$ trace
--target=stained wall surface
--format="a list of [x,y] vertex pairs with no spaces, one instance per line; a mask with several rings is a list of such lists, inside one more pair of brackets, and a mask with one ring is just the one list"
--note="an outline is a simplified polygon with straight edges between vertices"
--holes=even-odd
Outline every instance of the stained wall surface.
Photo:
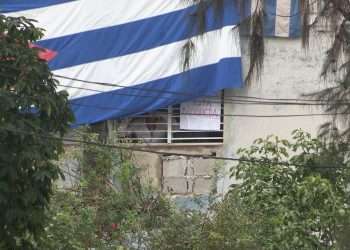
[[[225,103],[224,113],[228,116],[224,116],[224,143],[220,145],[203,146],[195,145],[187,146],[183,145],[179,146],[170,145],[152,146],[152,150],[191,154],[207,154],[226,157],[237,157],[236,153],[239,148],[248,146],[257,138],[265,137],[272,134],[289,139],[293,130],[300,128],[313,134],[317,133],[319,126],[329,118],[325,116],[303,116],[310,114],[319,114],[323,112],[322,108],[314,106],[288,105],[268,105],[256,104],[252,105],[232,103]],[[321,90],[327,86],[319,77],[325,52],[329,43],[328,35],[319,33],[312,41],[308,50],[302,49],[300,39],[290,39],[272,38],[266,40],[266,51],[264,68],[260,80],[254,80],[249,86],[239,89],[225,91],[225,99],[229,99],[235,96],[247,96],[272,99],[295,99],[302,98],[306,94]],[[213,192],[221,194],[226,192],[234,180],[229,178],[229,169],[234,166],[236,162],[228,162],[180,157],[164,156],[146,153],[135,153],[134,160],[141,170],[140,174],[145,182],[151,182],[153,186],[162,191],[179,197],[190,197],[194,195],[207,195]],[[247,47],[248,42],[245,37],[241,37],[242,55],[244,74],[247,72],[249,55]],[[301,115],[289,117],[255,117],[258,116]],[[238,117],[233,115],[251,115],[252,117]]]
[[[266,51],[264,68],[260,80],[254,80],[249,86],[239,89],[225,91],[225,98],[229,99],[233,96],[247,96],[274,99],[292,99],[305,98],[303,95],[318,91],[328,86],[320,78],[322,64],[329,41],[328,35],[320,33],[312,39],[308,51],[302,48],[300,39],[291,39],[271,38],[266,41]],[[159,147],[170,151],[188,153],[205,153],[228,157],[237,157],[236,153],[239,148],[248,146],[257,138],[265,137],[272,134],[289,139],[293,130],[300,128],[315,135],[320,125],[330,118],[325,116],[303,116],[309,114],[318,114],[323,113],[322,107],[314,106],[288,105],[263,105],[259,104],[253,105],[225,103],[225,108],[224,131],[224,145],[218,146]],[[158,186],[162,188],[164,192],[171,192],[178,195],[207,194],[213,191],[220,193],[225,193],[234,181],[229,178],[229,169],[237,163],[233,162],[226,162],[178,158],[168,159],[152,155],[143,155],[144,163],[148,172],[153,174],[153,178]],[[248,60],[249,56],[246,39],[242,36],[241,40],[242,50],[242,56],[245,74],[248,68]],[[230,115],[243,115],[257,116],[300,115],[302,116],[282,117],[236,117]],[[203,170],[200,174],[192,169],[194,165]],[[212,182],[218,184],[213,188]],[[155,157],[159,165],[155,164]]]

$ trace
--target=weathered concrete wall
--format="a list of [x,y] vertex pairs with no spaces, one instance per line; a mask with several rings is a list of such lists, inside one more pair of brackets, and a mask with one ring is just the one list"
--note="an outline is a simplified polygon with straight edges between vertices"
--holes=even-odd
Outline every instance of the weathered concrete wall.
[[213,187],[215,175],[215,160],[194,159],[183,157],[176,157],[170,156],[168,157],[163,157],[163,161],[162,168],[163,172],[162,177],[162,190],[169,193],[186,195],[194,193],[197,194],[209,195],[211,191],[214,191]]
[[[322,65],[323,58],[328,42],[325,35],[321,38],[313,40],[308,51],[302,50],[300,39],[283,39],[275,38],[267,40],[266,49],[265,65],[261,80],[241,89],[224,91],[227,98],[235,95],[252,96],[263,98],[282,98],[289,99],[300,98],[304,94],[317,91],[325,87],[319,77]],[[221,166],[220,172],[216,188],[218,193],[224,193],[232,182],[229,178],[229,168],[234,166],[234,162],[219,163],[214,161],[177,158],[163,158],[159,156],[143,153],[135,156],[137,164],[145,170],[143,176],[152,179],[154,185],[164,191],[179,195],[202,194],[208,194],[212,189],[212,182],[216,181],[214,169]],[[214,153],[218,156],[235,157],[238,148],[248,146],[252,143],[254,139],[273,134],[289,139],[294,129],[301,128],[313,134],[317,132],[319,126],[328,118],[324,116],[270,118],[232,117],[226,116],[224,122],[224,144],[220,146],[170,146],[154,147],[155,150],[183,153],[208,154]],[[266,115],[277,115],[322,113],[321,108],[308,106],[254,105],[231,104],[225,103],[225,114]],[[243,37],[241,41],[242,47],[244,71],[248,70],[248,61],[247,42]]]
[[[254,83],[242,89],[226,91],[226,96],[238,95],[249,96],[254,96],[262,98],[289,99],[303,98],[302,95],[318,91],[326,87],[326,84],[320,80],[320,74],[323,60],[329,41],[327,35],[323,34],[321,37],[315,38],[311,41],[309,50],[302,49],[300,39],[283,39],[275,38],[267,40],[265,64],[261,80]],[[317,133],[319,126],[329,118],[324,116],[313,116],[305,117],[261,118],[240,117],[228,118],[225,119],[225,143],[223,149],[223,155],[229,157],[236,156],[237,149],[248,146],[257,138],[263,137],[272,134],[285,138],[290,138],[293,130],[300,128],[313,134]],[[276,115],[300,114],[298,115],[324,113],[320,106],[312,106],[260,105],[249,105],[227,104],[224,111],[228,114]],[[248,61],[247,42],[243,37],[240,43],[242,43],[244,70],[248,70]],[[226,175],[218,183],[218,192],[224,192],[232,182]],[[228,170],[235,163],[227,163],[226,170]]]
[[[207,160],[195,158],[191,158],[171,156],[164,156],[145,153],[139,153],[135,152],[134,161],[137,166],[141,168],[141,175],[146,183],[151,180],[153,186],[159,189],[166,193],[177,195],[208,194],[215,189],[216,176],[215,171],[220,164],[214,160]],[[190,154],[221,155],[223,146],[168,146],[164,146],[156,146],[152,147],[152,150]]]

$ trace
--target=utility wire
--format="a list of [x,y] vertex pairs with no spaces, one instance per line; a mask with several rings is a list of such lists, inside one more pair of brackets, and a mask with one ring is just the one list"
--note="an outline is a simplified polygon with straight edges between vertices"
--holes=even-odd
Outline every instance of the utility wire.
[[[258,118],[278,118],[299,117],[306,117],[325,116],[348,115],[350,115],[350,113],[345,112],[335,113],[322,113],[296,114],[274,115],[264,115],[242,114],[228,114],[206,113],[187,113],[183,112],[185,113],[180,113],[177,115],[172,115],[172,117],[181,116],[179,115],[198,116],[210,116],[231,117],[237,117]],[[125,109],[115,107],[99,106],[86,104],[78,103],[71,102],[71,105],[78,106],[82,106],[103,110],[123,110]],[[168,114],[168,112],[155,111],[159,114]]]
[[[296,114],[274,115],[266,115],[244,114],[233,114],[203,113],[196,113],[180,112],[179,114],[175,114],[171,116],[174,117],[179,117],[180,115],[195,116],[210,116],[231,117],[239,117],[260,118],[278,118],[299,117],[304,117],[325,116],[349,115],[350,115],[350,113],[346,112],[330,113],[318,113]],[[107,106],[92,105],[84,103],[77,103],[73,101],[70,102],[70,105],[75,106],[89,107],[90,108],[102,110],[125,110],[122,108]],[[169,112],[155,111],[146,112],[146,113],[155,112],[158,114],[163,114],[167,115],[168,113]],[[146,117],[145,115],[141,115],[142,117]],[[16,93],[10,92],[14,95]]]
[[[350,100],[343,100],[326,102],[325,100],[306,99],[278,98],[264,98],[253,96],[231,95],[219,98],[225,102],[230,102],[234,101],[243,103],[243,102],[255,104],[260,104],[263,100],[266,104],[275,105],[294,105],[313,106],[328,105],[333,104],[346,105],[350,105]],[[202,98],[197,95],[191,94],[193,93],[172,91],[160,90],[152,88],[146,88],[135,86],[126,86],[118,84],[110,83],[106,82],[92,81],[75,78],[64,76],[54,74],[55,77],[84,83],[98,85],[128,89],[138,90],[144,92],[162,93],[171,95],[186,96],[194,98]],[[94,89],[92,88],[72,86],[64,84],[59,84],[59,86],[76,89],[91,91],[101,93],[108,93],[111,95],[132,96],[148,98],[158,97],[156,98],[174,99],[169,97],[163,96],[157,96],[136,94],[112,93]],[[218,97],[207,96],[209,97],[204,97],[209,100],[206,102],[216,102],[209,99],[213,98],[218,99]],[[239,99],[254,99],[260,101],[242,100]],[[292,103],[287,101],[291,101],[302,102],[300,103]]]
[[[145,149],[142,147],[128,146],[124,146],[112,144],[105,144],[97,142],[68,138],[62,138],[54,136],[46,136],[42,134],[44,133],[31,133],[26,131],[15,129],[4,128],[0,128],[0,130],[4,130],[6,131],[20,134],[27,135],[37,136],[45,139],[49,139],[63,141],[67,142],[83,144],[97,146],[106,148],[110,148],[140,152],[156,154],[161,155],[184,156],[186,157],[197,158],[209,159],[233,161],[241,161],[239,158],[222,157],[212,156],[213,155],[195,154],[177,153],[166,151],[161,151]],[[242,161],[246,161],[247,160],[242,160]]]
[[[76,78],[54,74],[51,74],[55,77],[83,83],[106,86],[124,88],[130,88],[140,90],[146,92],[150,92],[165,93],[177,95],[191,95],[193,98],[193,94],[189,93],[185,93],[173,91],[165,91],[152,88],[148,88],[125,86],[107,82],[92,81]],[[326,100],[319,99],[315,99],[293,98],[270,98],[253,96],[241,95],[226,95],[224,99],[231,100],[235,100],[229,98],[247,99],[251,99],[265,101],[296,101],[301,102],[299,101],[308,102],[324,102]],[[96,89],[78,86],[67,85],[59,83],[58,85],[63,87],[90,91],[100,93],[107,93],[104,91],[98,90]],[[349,100],[336,100],[332,102],[350,102],[350,98]],[[7,67],[14,68],[8,65],[4,65],[0,61],[1,67]],[[218,98],[213,96],[209,96],[205,98]],[[333,103],[331,102],[325,102],[327,103]],[[134,96],[139,95],[138,93]],[[131,94],[126,94],[129,95]]]
[[[252,100],[248,99],[239,99],[243,96],[235,96],[237,97],[232,99],[216,97],[217,101],[209,99],[205,96],[203,101],[198,100],[194,100],[194,102],[217,103],[222,104],[229,103],[227,104],[250,105],[262,105],[285,106],[328,106],[333,104],[350,106],[350,102],[324,102],[326,101],[316,103],[312,102],[301,102],[273,101]],[[58,84],[58,86],[63,86],[61,87],[90,91],[99,93],[103,93],[114,96],[129,96],[145,98],[155,98],[172,100],[176,101],[176,99],[163,96],[148,95],[132,94],[121,93],[111,92],[106,92],[99,90],[83,87],[79,87],[66,85],[62,84]],[[284,99],[274,99],[277,100],[286,100]],[[8,92],[15,93],[14,91],[10,91]],[[311,101],[313,100],[308,100]]]
[[[145,149],[143,147],[125,146],[118,145],[112,144],[105,144],[91,141],[81,140],[69,138],[63,138],[52,136],[46,136],[41,133],[31,133],[26,131],[15,129],[4,128],[0,128],[0,130],[16,133],[24,135],[28,135],[37,136],[45,139],[49,139],[68,142],[75,143],[83,144],[107,148],[126,150],[134,152],[140,152],[153,154],[165,156],[180,156],[192,158],[210,159],[228,161],[242,162],[262,164],[268,164],[288,166],[301,167],[306,167],[305,165],[299,164],[292,164],[289,162],[280,161],[276,161],[261,159],[250,159],[227,157],[220,157],[211,155],[197,154],[178,153],[166,151],[162,151]],[[347,169],[346,167],[342,168],[338,167],[331,167],[323,166],[321,167],[317,167],[315,168],[343,169]]]
[[[240,97],[236,97],[232,99],[227,98],[213,97],[217,99],[216,101],[206,97],[205,96],[203,102],[208,103],[220,103],[220,104],[224,103],[244,105],[280,105],[285,106],[283,105],[294,106],[328,106],[332,104],[343,105],[349,105],[350,107],[350,102],[324,102],[326,101],[316,103],[309,100],[311,102],[297,102],[275,101],[268,101],[244,99],[240,99]],[[171,100],[175,101],[177,99],[164,96],[152,95],[131,94],[123,93],[111,92],[107,92],[90,88],[82,87],[71,86],[62,84],[57,85],[62,87],[74,89],[85,90],[99,93],[103,93],[114,96],[129,96],[145,98],[154,98]],[[200,99],[202,97],[196,97]],[[196,100],[193,101],[196,102]],[[282,100],[284,99],[279,99]],[[202,101],[197,101],[200,102]]]

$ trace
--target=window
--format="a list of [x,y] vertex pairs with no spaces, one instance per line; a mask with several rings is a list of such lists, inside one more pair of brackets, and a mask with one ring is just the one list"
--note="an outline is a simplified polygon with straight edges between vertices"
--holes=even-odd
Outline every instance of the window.
[[[224,106],[221,99],[215,99],[217,104],[219,103],[219,113],[215,118],[219,124],[218,123],[219,128],[215,130],[203,130],[203,127],[199,130],[191,129],[181,129],[181,119],[185,119],[185,116],[187,115],[187,119],[191,116],[197,116],[195,114],[182,114],[180,105],[176,105],[150,113],[147,113],[136,117],[128,118],[118,121],[118,133],[122,140],[134,143],[163,144],[214,144],[223,143],[223,112]],[[212,100],[211,103],[215,103]]]

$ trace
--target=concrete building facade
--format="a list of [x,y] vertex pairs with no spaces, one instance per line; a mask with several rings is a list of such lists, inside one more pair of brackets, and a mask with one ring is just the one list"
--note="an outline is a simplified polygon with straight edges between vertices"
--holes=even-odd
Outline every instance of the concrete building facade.
[[[253,105],[225,103],[224,113],[230,115],[279,116],[283,117],[247,117],[224,116],[224,144],[212,145],[161,145],[153,146],[153,150],[192,154],[210,154],[225,157],[237,157],[236,153],[239,148],[249,146],[257,138],[261,138],[272,134],[289,139],[293,130],[300,128],[315,135],[320,125],[331,117],[316,115],[324,112],[321,107],[316,106],[286,105],[263,105],[259,104]],[[233,96],[248,96],[273,99],[296,99],[301,98],[306,94],[318,91],[327,86],[320,78],[323,59],[329,43],[326,33],[318,33],[312,38],[308,51],[302,48],[300,39],[270,38],[266,40],[266,50],[264,70],[259,81],[255,81],[250,85],[241,89],[225,90],[225,97],[229,98]],[[183,196],[200,195],[206,195],[212,192],[222,194],[226,192],[234,181],[229,176],[229,170],[237,163],[230,161],[220,161],[170,156],[162,156],[145,153],[135,153],[135,163],[143,169],[142,176],[152,180],[153,185],[167,193]],[[241,37],[243,68],[245,75],[248,67],[248,43],[246,37]],[[302,115],[298,116],[284,117],[286,115]],[[303,116],[308,114],[314,114],[311,116]]]

